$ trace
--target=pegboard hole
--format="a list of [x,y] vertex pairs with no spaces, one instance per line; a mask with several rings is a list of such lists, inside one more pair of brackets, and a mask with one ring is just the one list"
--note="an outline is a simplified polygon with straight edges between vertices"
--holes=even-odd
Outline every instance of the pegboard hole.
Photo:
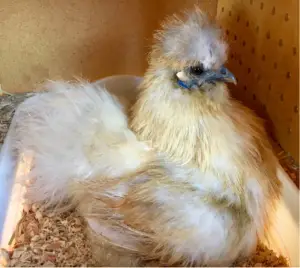
[[271,35],[269,30],[266,35],[266,38],[269,39],[271,38]]
[[262,1],[260,4],[260,8],[262,11],[264,7],[264,3]]
[[299,108],[296,104],[296,106],[294,106],[294,112],[297,113],[299,112]]
[[239,65],[242,65],[242,60],[239,60]]
[[250,66],[247,70],[248,74],[251,73],[251,69]]
[[289,79],[291,78],[291,73],[289,72],[286,73],[286,78]]
[[275,15],[276,10],[274,6],[272,9],[272,10],[271,14],[274,15]]
[[226,33],[226,35],[229,35],[229,30],[227,28]]
[[262,61],[265,61],[266,59],[266,57],[263,53],[261,60],[262,58]]
[[259,26],[258,27],[257,25],[255,30],[257,34],[259,31]]
[[284,19],[286,22],[289,21],[289,14],[287,12],[284,17]]
[[283,45],[283,40],[281,39],[280,38],[278,44],[281,48]]
[[253,93],[252,98],[255,102],[256,99],[256,95],[254,94]]
[[291,134],[292,133],[292,129],[289,127],[288,129],[288,133]]
[[248,20],[246,23],[246,27],[249,27],[249,23],[250,24]]
[[238,14],[237,18],[237,22],[241,21],[240,20],[240,16]]
[[284,101],[284,95],[282,93],[280,96],[280,100],[283,101]]
[[223,7],[222,6],[221,12],[224,12],[225,8]]
[[274,62],[273,66],[275,70],[276,70],[278,66],[277,62]]
[[297,48],[295,47],[293,47],[293,55],[295,56],[297,53]]
[[233,15],[232,14],[231,10],[230,12],[229,10],[229,16]]
[[252,47],[251,52],[253,54],[255,54],[255,47]]
[[245,86],[243,87],[244,91],[247,91],[247,86]]
[[243,47],[247,46],[246,45],[246,41],[243,41],[242,44]]
[[254,4],[253,3],[253,0],[250,0],[250,5]]
[[234,59],[234,55],[235,54],[231,53],[230,58],[233,59]]
[[268,86],[268,90],[271,91],[272,87],[272,85],[270,83]]
[[236,42],[237,38],[237,35],[234,35],[234,39]]

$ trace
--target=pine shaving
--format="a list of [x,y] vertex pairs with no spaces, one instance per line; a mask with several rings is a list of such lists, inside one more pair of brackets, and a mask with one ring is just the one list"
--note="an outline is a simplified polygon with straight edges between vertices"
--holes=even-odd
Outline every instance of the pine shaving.
[[34,206],[28,210],[23,212],[23,216],[18,225],[15,234],[15,242],[9,266],[20,267],[38,267],[42,266],[51,267],[63,266],[74,267],[84,267],[93,266],[90,246],[86,238],[84,230],[85,228],[85,224],[82,218],[74,211],[72,211],[58,215],[44,214],[40,209],[36,209],[37,206]]
[[[74,211],[57,215],[45,214],[35,205],[30,208],[26,207],[23,216],[18,225],[15,234],[15,243],[13,247],[13,251],[9,254],[4,252],[1,256],[0,263],[2,267],[36,267],[40,266],[51,267],[89,267],[96,266],[92,259],[91,248],[84,231],[85,227],[85,221]],[[260,243],[254,255],[247,259],[235,263],[234,266],[245,267],[287,267],[289,266],[286,258],[277,254]]]

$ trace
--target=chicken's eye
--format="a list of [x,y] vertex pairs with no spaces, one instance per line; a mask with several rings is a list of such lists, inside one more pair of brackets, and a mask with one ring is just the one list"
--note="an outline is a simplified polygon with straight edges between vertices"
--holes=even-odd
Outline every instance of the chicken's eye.
[[190,68],[190,73],[193,75],[199,76],[200,75],[203,73],[203,70],[201,66],[194,66]]

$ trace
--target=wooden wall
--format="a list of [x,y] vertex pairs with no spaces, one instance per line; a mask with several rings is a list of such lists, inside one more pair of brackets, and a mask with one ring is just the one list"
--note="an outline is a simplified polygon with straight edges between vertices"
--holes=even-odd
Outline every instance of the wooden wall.
[[81,76],[92,80],[114,74],[135,74],[142,75],[146,66],[146,54],[151,43],[153,31],[158,27],[159,23],[164,16],[188,7],[198,4],[211,14],[215,16],[217,0],[184,0],[91,0],[0,0],[0,83],[5,91],[17,92],[30,91],[35,84],[49,78],[53,79],[58,78],[70,79],[76,76]]

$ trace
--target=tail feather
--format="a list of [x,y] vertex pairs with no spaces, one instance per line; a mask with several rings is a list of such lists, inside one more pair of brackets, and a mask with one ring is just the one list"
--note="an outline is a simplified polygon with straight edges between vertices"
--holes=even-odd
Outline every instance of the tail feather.
[[138,167],[143,160],[143,156],[147,149],[146,145],[137,141],[136,137],[129,129],[127,123],[127,116],[124,112],[121,104],[116,97],[112,95],[102,87],[85,82],[81,82],[74,84],[66,82],[50,82],[44,86],[45,91],[37,93],[19,106],[15,114],[16,122],[14,137],[14,144],[19,153],[30,152],[33,156],[33,165],[30,172],[22,181],[28,180],[32,181],[29,191],[29,198],[34,202],[42,202],[50,206],[63,202],[69,198],[69,188],[72,183],[101,175],[105,177],[117,177]]

